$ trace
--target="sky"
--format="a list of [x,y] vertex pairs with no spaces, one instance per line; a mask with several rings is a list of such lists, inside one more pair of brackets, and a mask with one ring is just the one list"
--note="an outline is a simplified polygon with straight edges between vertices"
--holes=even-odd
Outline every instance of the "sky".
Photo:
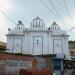
[[6,34],[8,33],[8,28],[14,29],[14,28],[16,25],[18,20],[21,20],[25,26],[25,27],[29,27],[32,20],[37,16],[38,16],[42,19],[43,19],[44,22],[46,27],[47,27],[51,26],[54,21],[60,26],[62,30],[66,30],[67,32],[70,36],[69,35],[69,40],[75,40],[75,29],[74,29],[70,31],[71,28],[74,27],[75,27],[75,0],[0,0],[0,41],[7,42]]

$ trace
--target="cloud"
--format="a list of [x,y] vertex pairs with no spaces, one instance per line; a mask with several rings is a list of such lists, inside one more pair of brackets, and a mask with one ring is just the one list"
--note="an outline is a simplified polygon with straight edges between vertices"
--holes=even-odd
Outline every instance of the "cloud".
[[12,10],[13,8],[12,2],[11,4],[9,1],[5,0],[0,0],[0,10],[4,11],[5,13],[7,11],[8,12]]
[[0,41],[6,41],[6,39],[5,35],[9,26],[9,25],[6,18],[5,17],[5,16],[0,13]]
[[[8,19],[5,15],[7,15],[9,17],[10,17],[9,14],[11,14],[11,11],[15,8],[13,6],[15,5],[11,5],[13,4],[7,0],[0,0],[0,11],[3,11],[1,12],[0,13],[0,41],[2,41],[6,42],[6,38],[5,34],[7,33],[8,28],[9,28],[11,23],[10,23]],[[3,13],[2,15],[2,12],[6,14],[4,15]]]

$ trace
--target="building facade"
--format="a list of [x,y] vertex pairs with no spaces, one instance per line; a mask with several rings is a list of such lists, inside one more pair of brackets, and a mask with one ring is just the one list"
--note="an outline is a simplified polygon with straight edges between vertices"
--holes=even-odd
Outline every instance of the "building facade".
[[70,55],[71,56],[75,57],[75,41],[69,41],[69,45]]
[[5,52],[6,50],[6,43],[2,42],[0,42],[0,52]]
[[22,53],[27,54],[38,55],[53,54],[65,55],[66,58],[69,58],[70,53],[69,55],[68,39],[68,36],[66,31],[60,29],[62,28],[58,27],[60,26],[58,25],[54,22],[53,23],[49,28],[45,27],[45,25],[42,19],[38,17],[35,18],[35,20],[34,18],[30,24],[30,27],[26,28],[22,22],[23,21],[19,21],[16,27],[14,28],[16,29],[10,29],[10,28],[8,29],[7,40],[7,49],[9,49],[8,52],[13,53]]

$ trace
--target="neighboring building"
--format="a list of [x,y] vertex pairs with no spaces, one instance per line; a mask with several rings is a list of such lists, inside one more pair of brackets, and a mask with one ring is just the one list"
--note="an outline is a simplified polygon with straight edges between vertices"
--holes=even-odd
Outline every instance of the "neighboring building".
[[[53,73],[52,62],[51,58],[52,60],[52,56],[50,55],[37,56],[35,57],[31,55],[24,54],[18,53],[19,54],[15,53],[14,54],[12,53],[0,53],[0,75],[19,75],[19,71],[22,69],[28,70],[32,69],[30,70],[36,69],[40,70],[41,69],[47,69],[48,68],[51,73]],[[39,75],[38,73],[37,75]],[[50,75],[49,73],[48,75]]]
[[0,42],[0,52],[5,52],[6,50],[6,43],[2,42]]
[[75,56],[75,41],[69,41],[69,46],[70,54],[71,56]]
[[69,41],[69,45],[70,55],[70,59],[68,60],[64,60],[64,75],[75,75],[75,41]]
[[31,55],[24,55],[20,54],[6,53],[0,53],[0,74],[3,75],[20,75],[18,74],[20,69],[27,69],[32,68],[32,61],[33,59]]
[[68,43],[68,36],[66,31],[62,30],[61,29],[55,22],[48,28],[46,28],[44,23],[43,20],[38,17],[34,18],[36,19],[33,19],[31,23],[29,28],[24,27],[24,25],[20,20],[19,22],[15,28],[14,30],[13,28],[13,30],[9,28],[8,30],[7,39],[7,49],[9,49],[9,51],[7,52],[14,53],[22,53],[27,54],[38,55],[53,54],[65,55],[65,58],[69,58],[70,57]]
[[[0,42],[0,53],[2,53],[6,51],[6,43],[2,42]],[[5,75],[4,63],[0,60],[0,75]],[[0,57],[1,57],[1,56],[0,55]]]

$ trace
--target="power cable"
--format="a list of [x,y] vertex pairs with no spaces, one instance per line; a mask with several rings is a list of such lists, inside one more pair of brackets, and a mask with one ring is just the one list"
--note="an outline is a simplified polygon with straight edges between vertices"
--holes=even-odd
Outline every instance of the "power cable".
[[9,17],[0,9],[0,12],[10,21],[14,24],[17,24]]
[[69,16],[70,20],[73,26],[73,21],[72,21],[70,13],[65,1],[66,0],[62,0],[66,10]]
[[[22,0],[18,0],[19,2],[22,6],[25,10],[27,10],[23,7],[26,7],[23,5],[25,5],[23,1]],[[37,15],[39,14],[37,14],[30,9],[30,11],[34,16],[34,14]]]
[[51,9],[41,0],[40,1],[49,11],[53,16],[57,18],[57,17],[53,11],[51,10],[53,9]]
[[75,0],[72,0],[74,5],[75,7]]
[[[73,27],[68,31],[71,32],[74,28],[75,30],[75,26]],[[75,0],[72,0],[72,1],[75,7]]]
[[51,0],[49,0],[49,2],[54,9],[55,11],[59,16],[58,17],[63,21],[64,25],[65,23],[59,12],[58,12],[56,8]]
[[[41,0],[39,1],[49,10],[52,15],[56,18],[58,17],[47,5]],[[61,23],[64,23],[65,25],[65,23],[62,18],[61,18],[63,22]],[[58,13],[58,15],[59,15],[59,14]],[[66,26],[66,28],[67,28],[67,27]]]
[[[17,14],[16,17],[18,18],[19,15]],[[8,10],[5,6],[4,8]],[[24,21],[23,17],[19,17],[22,18]],[[16,14],[15,12],[12,13]],[[0,6],[1,6],[1,5],[0,4]],[[15,15],[14,14],[14,16],[15,16]]]

